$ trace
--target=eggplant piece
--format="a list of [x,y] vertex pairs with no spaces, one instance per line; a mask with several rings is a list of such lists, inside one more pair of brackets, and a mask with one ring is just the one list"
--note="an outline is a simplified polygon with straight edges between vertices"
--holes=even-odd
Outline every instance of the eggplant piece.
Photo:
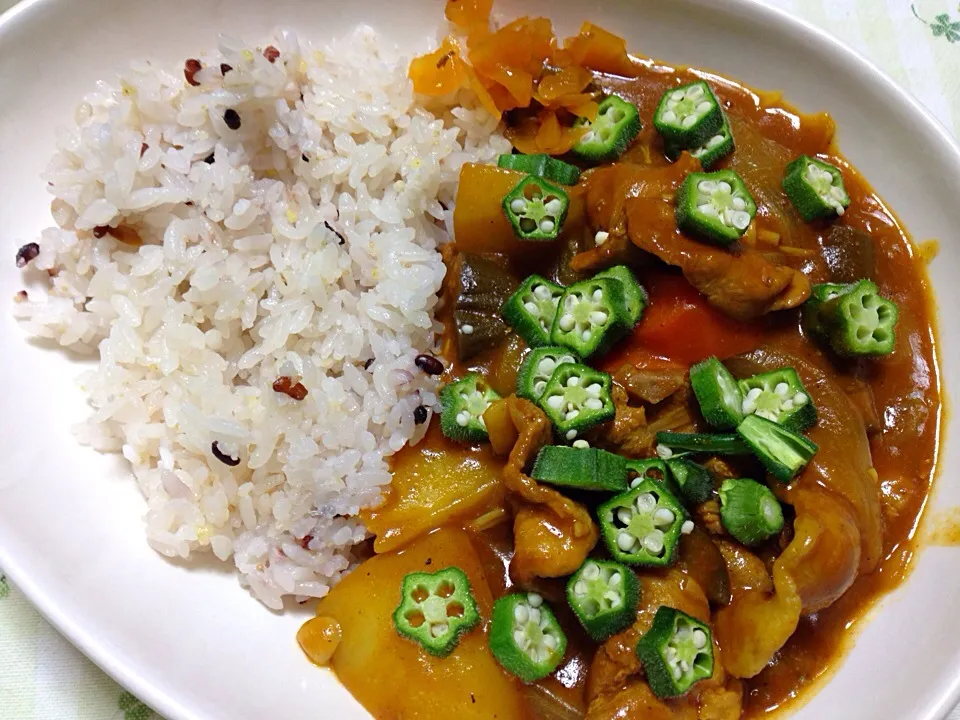
[[842,225],[834,225],[829,228],[821,238],[821,250],[829,272],[828,283],[854,283],[861,279],[874,279],[876,271],[875,248],[873,239],[868,235],[858,230]]
[[468,253],[459,253],[456,264],[457,280],[456,297],[453,314],[455,323],[458,357],[462,360],[468,359],[483,351],[500,344],[510,331],[510,327],[503,321],[500,312],[502,305],[519,286],[519,279],[501,264],[490,258]]

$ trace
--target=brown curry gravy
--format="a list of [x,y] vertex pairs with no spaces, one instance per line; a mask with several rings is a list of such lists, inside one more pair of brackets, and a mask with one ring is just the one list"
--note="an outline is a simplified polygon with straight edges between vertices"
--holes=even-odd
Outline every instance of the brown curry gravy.
[[[840,600],[827,609],[803,618],[795,634],[763,673],[745,682],[744,718],[757,718],[782,709],[795,709],[841,659],[852,637],[852,628],[881,596],[901,584],[918,549],[917,527],[934,476],[941,416],[940,387],[935,345],[934,307],[923,266],[904,228],[858,172],[846,162],[833,143],[834,124],[826,114],[802,115],[782,101],[779,95],[752,91],[720,76],[643,61],[638,78],[599,77],[604,88],[637,103],[646,127],[623,159],[650,165],[666,164],[661,144],[648,121],[663,90],[699,76],[709,80],[726,107],[738,146],[733,158],[721,164],[740,171],[755,194],[759,210],[755,223],[757,230],[777,233],[788,260],[816,282],[828,281],[827,268],[819,249],[825,227],[798,222],[779,188],[785,164],[801,153],[819,155],[842,168],[852,203],[841,223],[871,235],[876,246],[876,282],[883,295],[896,301],[900,309],[896,352],[885,359],[841,366],[833,374],[861,374],[872,388],[880,424],[871,439],[871,448],[882,491],[885,560],[874,574],[860,577]],[[584,709],[583,686],[593,646],[573,636],[564,666],[544,683],[578,710]],[[792,351],[823,367],[830,363],[820,350],[799,335],[795,313],[787,312],[756,334],[756,344],[784,339]],[[490,570],[506,557],[495,550],[509,544],[509,524],[483,533],[479,547],[495,597],[510,585],[505,561],[498,576]],[[483,365],[494,385],[511,385],[523,348],[513,347],[494,352]],[[451,323],[442,346],[454,374],[467,370],[454,361]],[[564,625],[576,636],[575,622]],[[641,283],[655,279],[640,273]]]

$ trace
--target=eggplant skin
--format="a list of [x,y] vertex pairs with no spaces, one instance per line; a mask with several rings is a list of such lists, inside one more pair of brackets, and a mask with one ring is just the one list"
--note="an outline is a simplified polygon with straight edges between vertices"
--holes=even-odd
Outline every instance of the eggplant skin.
[[454,318],[459,360],[465,360],[501,343],[511,329],[503,320],[500,313],[502,305],[513,293],[519,285],[519,279],[496,260],[475,254],[459,253],[456,265],[457,279]]

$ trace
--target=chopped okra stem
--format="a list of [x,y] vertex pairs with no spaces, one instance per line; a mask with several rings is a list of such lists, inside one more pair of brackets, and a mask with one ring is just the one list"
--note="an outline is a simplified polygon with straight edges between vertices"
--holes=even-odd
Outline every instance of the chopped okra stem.
[[662,605],[657,611],[650,629],[637,644],[636,653],[643,665],[651,689],[658,698],[678,697],[687,693],[696,682],[713,677],[714,659],[711,630],[708,625],[676,609]]
[[566,348],[554,346],[547,346],[534,349],[526,357],[520,367],[517,377],[517,395],[536,403],[542,395],[550,378],[555,370],[560,365],[570,363],[580,363],[581,360],[577,354]]
[[655,566],[666,566],[672,564],[684,523],[689,519],[680,501],[662,484],[649,479],[643,479],[628,492],[617,496],[600,505],[597,510],[601,533],[610,553],[616,560],[634,565]]
[[594,120],[579,119],[574,127],[588,127],[587,131],[571,151],[574,155],[587,162],[598,164],[617,160],[638,135],[642,126],[638,110],[636,106],[616,96],[610,95],[600,103]]
[[566,592],[569,605],[589,636],[596,642],[601,642],[631,626],[635,620],[641,591],[638,579],[631,569],[617,562],[588,558],[584,563],[571,577],[567,585]]
[[680,496],[691,505],[698,505],[710,499],[713,494],[713,479],[710,473],[705,467],[685,458],[669,458],[665,462],[674,484],[678,489]]
[[666,483],[669,478],[666,464],[663,459],[655,458],[657,459],[629,460],[625,462],[631,489],[636,487],[642,480],[649,479],[661,483]]
[[676,221],[679,228],[686,233],[722,245],[728,245],[739,239],[745,232],[755,216],[757,207],[742,178],[733,170],[723,170],[710,173],[689,173],[676,195]]
[[819,219],[832,218],[843,215],[850,202],[850,198],[845,189],[841,172],[837,167],[806,155],[802,155],[787,165],[782,186],[799,214],[808,222]]
[[748,415],[738,427],[738,433],[771,475],[781,482],[788,483],[808,464],[818,450],[818,446],[810,440],[775,423],[755,415]]
[[620,456],[595,448],[581,448],[553,445],[542,447],[535,462],[531,475],[534,479],[558,486],[584,490],[615,492],[621,492],[627,489],[627,478],[626,461]]
[[504,319],[530,347],[538,347],[550,344],[550,336],[559,301],[564,292],[564,288],[539,275],[534,274],[528,277],[506,301],[501,310],[501,314]]
[[556,618],[541,596],[535,593],[514,593],[500,598],[493,605],[488,642],[492,653],[502,667],[525,682],[530,683],[545,677],[557,668],[566,650],[567,639]]
[[768,487],[750,479],[727,479],[721,486],[719,493],[721,505],[721,523],[734,539],[747,546],[756,545],[779,533],[785,523],[781,506],[774,494]]
[[723,114],[720,103],[707,83],[702,80],[666,91],[662,96],[654,115],[654,126],[669,146],[687,149],[700,147],[721,130],[723,123]]
[[691,367],[689,373],[692,388],[697,399],[703,416],[710,425],[722,430],[734,430],[743,417],[743,400],[738,383],[726,367],[715,357],[710,357]]
[[622,283],[611,278],[592,278],[569,286],[559,301],[550,336],[552,343],[571,348],[585,359],[595,353],[605,352],[628,332],[632,326]]
[[805,333],[819,340],[827,342],[826,331],[823,327],[819,311],[824,303],[848,292],[854,286],[850,284],[824,283],[812,285],[810,297],[803,305],[801,311],[802,326]]
[[485,380],[478,374],[472,373],[459,380],[444,386],[439,394],[442,407],[441,418],[441,429],[444,435],[453,440],[470,443],[483,442],[489,438],[483,418],[484,413],[500,396],[486,384]]
[[879,295],[877,286],[869,280],[860,280],[843,293],[822,303],[818,311],[820,325],[829,344],[836,354],[849,357],[862,356],[880,356],[892,353],[895,345],[895,329],[899,313],[897,304]]
[[621,282],[630,324],[632,326],[636,325],[642,317],[643,312],[649,301],[648,293],[637,280],[633,272],[626,265],[617,265],[602,271],[594,275],[594,279],[610,278]]
[[611,398],[612,380],[610,375],[581,364],[569,363],[557,366],[537,404],[552,422],[559,438],[571,442],[588,429],[613,418],[616,411]]
[[393,615],[393,623],[399,634],[418,643],[429,653],[442,657],[450,654],[458,643],[461,635],[479,624],[480,617],[466,574],[458,567],[452,566],[433,573],[417,572],[406,575],[402,581],[401,600]]
[[803,432],[817,423],[817,412],[809,394],[804,387],[796,371],[791,366],[773,371],[756,375],[739,381],[739,385],[742,396],[742,409],[744,417],[753,414],[777,423],[794,432]]
[[[684,450],[699,453],[737,455],[749,454],[750,450],[741,437],[736,434],[681,433],[662,431],[657,433],[656,438],[658,445],[672,450]],[[658,446],[658,455],[660,450]]]
[[543,178],[549,181],[569,186],[575,185],[579,179],[580,171],[577,167],[542,153],[529,155],[523,154],[501,154],[498,159],[498,166]]
[[529,174],[509,193],[504,197],[502,204],[503,211],[513,227],[514,233],[520,240],[537,241],[551,241],[558,237],[569,206],[569,198],[564,190],[544,179]]

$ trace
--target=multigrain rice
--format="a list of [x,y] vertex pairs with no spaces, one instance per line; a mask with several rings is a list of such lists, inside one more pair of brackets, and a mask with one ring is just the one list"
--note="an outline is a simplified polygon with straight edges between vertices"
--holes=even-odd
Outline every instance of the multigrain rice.
[[243,583],[269,607],[281,608],[284,596],[321,597],[352,564],[351,547],[366,536],[356,512],[377,502],[390,479],[386,458],[425,430],[426,412],[437,410],[436,379],[414,364],[418,354],[432,350],[439,326],[433,317],[444,269],[437,247],[448,240],[458,171],[464,162],[492,162],[510,146],[497,131],[497,122],[466,93],[424,106],[412,93],[403,58],[367,27],[319,50],[287,33],[273,38],[266,51],[223,36],[216,51],[169,70],[144,61],[132,66],[115,84],[99,83],[77,108],[74,126],[62,131],[47,174],[56,226],[44,231],[29,269],[51,273],[49,298],[31,297],[14,306],[27,332],[99,358],[98,367],[80,379],[94,409],[90,420],[76,431],[81,440],[99,450],[123,453],[147,500],[146,533],[153,548],[172,558],[207,550],[237,566]]

